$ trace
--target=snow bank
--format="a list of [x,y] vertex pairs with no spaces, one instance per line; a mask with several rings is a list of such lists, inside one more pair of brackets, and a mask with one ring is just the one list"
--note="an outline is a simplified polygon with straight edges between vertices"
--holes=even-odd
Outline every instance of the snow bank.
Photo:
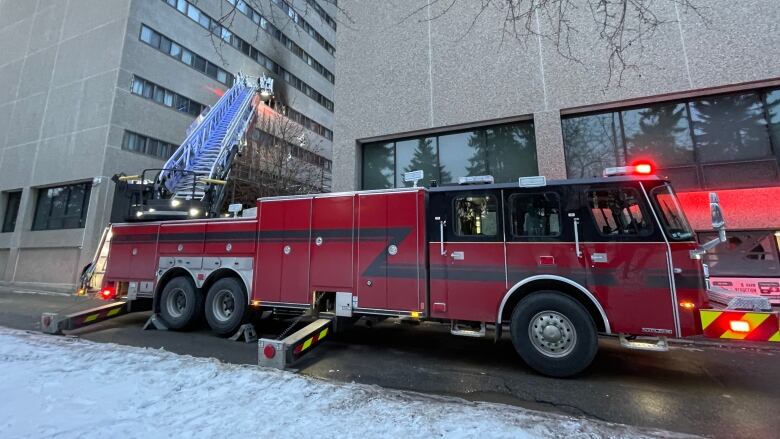
[[255,437],[441,437],[525,438],[530,437],[629,437],[670,436],[666,433],[525,410],[500,404],[472,403],[460,399],[427,396],[410,392],[392,391],[373,386],[327,382],[286,372],[255,367],[224,364],[216,360],[177,355],[163,351],[89,342],[72,338],[48,336],[0,328],[0,438],[29,437],[184,437],[188,438]]

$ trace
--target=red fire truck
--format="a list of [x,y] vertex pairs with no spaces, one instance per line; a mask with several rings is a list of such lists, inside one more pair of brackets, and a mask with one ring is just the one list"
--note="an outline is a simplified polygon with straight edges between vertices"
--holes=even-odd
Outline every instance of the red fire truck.
[[255,217],[114,224],[110,229],[110,241],[101,294],[122,304],[65,319],[48,316],[43,328],[69,329],[126,312],[130,304],[152,299],[154,319],[172,329],[185,329],[204,318],[215,333],[228,335],[239,330],[256,310],[301,314],[321,318],[288,338],[259,340],[260,362],[284,366],[350,320],[363,317],[438,321],[450,325],[453,335],[500,337],[505,329],[520,357],[535,370],[551,376],[571,376],[589,366],[597,351],[599,334],[618,335],[626,347],[665,350],[667,340],[703,335],[717,338],[780,341],[778,312],[750,304],[748,309],[719,309],[708,297],[701,259],[704,252],[726,237],[717,197],[712,199],[713,223],[722,237],[699,247],[669,183],[651,175],[647,164],[608,170],[604,179],[547,181],[542,177],[528,177],[511,184],[491,184],[489,178],[470,177],[457,186],[382,190],[266,198],[258,199]]

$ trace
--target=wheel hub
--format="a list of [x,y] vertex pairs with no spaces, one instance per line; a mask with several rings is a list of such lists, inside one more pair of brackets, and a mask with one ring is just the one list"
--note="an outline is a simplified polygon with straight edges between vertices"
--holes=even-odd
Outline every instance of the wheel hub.
[[226,321],[230,319],[235,310],[235,301],[232,292],[228,290],[220,290],[215,296],[212,308],[214,316],[221,321]]
[[185,292],[181,289],[176,289],[172,291],[166,304],[168,312],[172,317],[177,317],[177,318],[182,316],[187,306],[187,300]]
[[528,330],[530,339],[534,347],[541,353],[546,356],[556,358],[562,357],[568,355],[574,349],[577,340],[576,331],[570,320],[564,315],[555,311],[544,311],[535,315],[530,321]]

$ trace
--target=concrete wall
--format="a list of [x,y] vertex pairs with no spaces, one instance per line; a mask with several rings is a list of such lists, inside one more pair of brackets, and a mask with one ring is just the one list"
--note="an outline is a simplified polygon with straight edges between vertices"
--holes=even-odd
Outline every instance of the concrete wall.
[[[571,47],[581,63],[562,58],[550,40],[534,37],[519,42],[508,35],[502,42],[501,30],[505,12],[489,6],[475,22],[481,2],[455,2],[449,11],[442,13],[451,2],[436,2],[428,8],[425,0],[374,3],[345,0],[339,2],[354,22],[349,26],[340,26],[338,36],[336,100],[338,104],[334,148],[334,190],[350,190],[359,187],[359,140],[517,117],[534,119],[540,172],[550,177],[565,177],[559,112],[581,107],[644,98],[661,101],[677,95],[754,81],[773,83],[780,77],[780,32],[776,32],[780,16],[780,3],[769,0],[752,0],[736,3],[725,0],[708,1],[703,11],[707,24],[690,11],[675,8],[673,2],[658,2],[659,18],[666,21],[645,44],[645,49],[628,60],[639,68],[625,71],[620,83],[608,83],[607,57],[590,15],[581,9],[570,16],[577,31]],[[545,31],[545,21],[539,20],[540,30]]]
[[76,267],[89,257],[92,230],[98,226],[97,206],[104,202],[107,184],[96,184],[92,190],[86,228],[55,231],[31,231],[37,188],[65,183],[89,181],[102,174],[111,111],[130,0],[27,1],[1,0],[0,5],[0,51],[3,55],[0,66],[0,83],[11,85],[0,92],[0,191],[23,189],[15,232],[0,234],[0,250],[3,254],[0,274],[2,281],[26,284],[73,284],[76,280]]

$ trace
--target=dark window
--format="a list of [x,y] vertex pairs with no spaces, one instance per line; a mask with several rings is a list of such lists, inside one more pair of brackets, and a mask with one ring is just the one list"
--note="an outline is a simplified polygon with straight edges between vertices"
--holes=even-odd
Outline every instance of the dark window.
[[685,104],[669,104],[621,112],[626,139],[627,159],[628,163],[643,159],[651,159],[657,165],[662,167],[693,164],[695,160],[690,125]]
[[173,144],[131,132],[125,131],[122,145],[122,149],[143,154],[157,157],[163,159],[169,158],[176,148]]
[[618,113],[608,113],[596,115],[563,119],[562,127],[566,156],[567,173],[570,178],[587,178],[601,176],[604,169],[624,162],[623,149],[620,140],[620,122]]
[[362,167],[363,189],[381,189],[392,188],[394,185],[394,170],[393,143],[375,143],[365,145],[363,149],[363,163]]
[[[748,276],[765,277],[780,277],[780,263],[778,259],[778,232],[766,231],[729,231],[727,242],[721,244],[704,254],[704,262],[708,265],[711,276],[742,277]],[[698,233],[701,244],[717,237],[717,233]]]
[[4,215],[4,219],[2,229],[3,233],[13,232],[15,229],[22,193],[21,191],[16,191],[12,192],[6,192],[6,203]]
[[753,187],[778,184],[778,169],[777,152],[780,147],[780,90],[771,90],[764,92],[747,92],[703,97],[681,102],[659,104],[616,112],[562,118],[562,127],[568,177],[573,178],[600,176],[604,168],[632,163],[641,159],[649,159],[657,165],[659,176],[669,178],[678,189],[697,190],[701,189]]
[[746,160],[767,157],[770,153],[768,134],[766,127],[767,123],[758,94],[754,93],[710,97],[692,101],[690,106],[693,122],[695,138],[700,150],[701,162],[712,162]]
[[649,235],[652,231],[650,224],[643,211],[638,193],[635,189],[630,188],[593,190],[588,192],[588,200],[592,215],[599,233],[606,236],[642,236]]
[[195,55],[194,59],[193,66],[196,70],[203,72],[201,73],[206,73],[206,69],[207,61],[203,58],[200,56]]
[[454,214],[455,222],[454,231],[457,236],[471,236],[475,237],[488,236],[496,236],[498,228],[497,200],[494,196],[488,195],[486,196],[468,196],[456,197],[454,200]]
[[[363,189],[412,186],[403,180],[403,173],[422,169],[424,173],[423,185],[429,184],[430,180],[436,180],[441,183],[452,183],[465,176],[492,175],[497,183],[515,181],[519,177],[537,175],[538,169],[533,125],[530,121],[478,129],[471,131],[394,141],[380,144],[365,144],[364,149],[363,174]],[[326,137],[332,138],[332,132],[325,132]],[[384,151],[377,150],[378,145],[383,145]]]
[[561,228],[560,201],[557,194],[549,192],[538,194],[515,194],[510,196],[511,230],[512,235],[516,237],[547,237],[560,235]]
[[660,218],[663,226],[669,239],[673,241],[685,241],[693,239],[693,234],[684,214],[674,193],[668,185],[656,187],[652,190],[653,198],[657,206],[660,213]]
[[52,230],[84,227],[90,195],[91,183],[82,183],[56,187],[39,189],[33,223],[32,230]]

